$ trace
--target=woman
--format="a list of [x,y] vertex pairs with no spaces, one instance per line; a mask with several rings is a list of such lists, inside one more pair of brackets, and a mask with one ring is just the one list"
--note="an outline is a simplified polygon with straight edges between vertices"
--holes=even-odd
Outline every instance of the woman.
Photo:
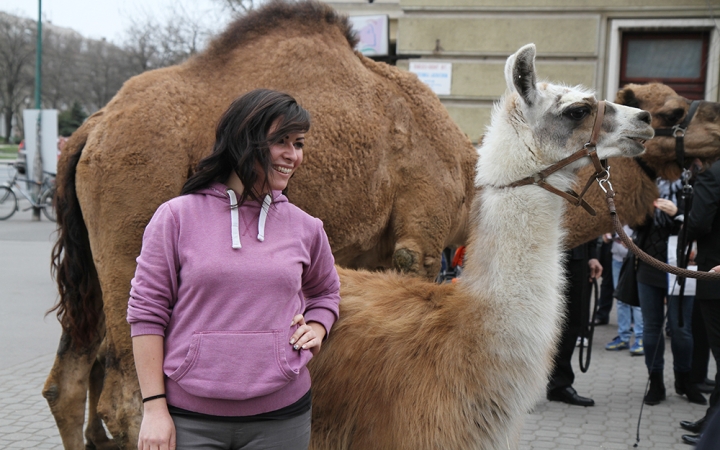
[[[656,405],[666,399],[666,392],[663,379],[664,365],[664,341],[662,330],[665,314],[665,300],[668,290],[668,278],[666,273],[640,260],[637,271],[638,293],[644,324],[644,339],[645,361],[650,377],[650,386],[644,400],[645,404]],[[691,381],[690,376],[693,341],[692,342],[691,319],[693,296],[685,297],[679,306],[679,296],[671,295],[667,297],[667,317],[671,332],[671,346],[675,379],[675,391],[680,395],[685,395],[691,403],[706,404],[706,400]],[[677,234],[682,223],[683,215],[677,205],[683,183],[679,180],[672,183],[661,179],[658,185],[661,196],[654,202],[655,214],[638,230],[637,239],[640,248],[656,259],[667,262],[667,253],[668,239],[671,234]],[[681,328],[679,314],[684,315]]]
[[234,101],[218,122],[213,153],[198,164],[196,173],[187,180],[180,196],[161,205],[146,228],[128,305],[134,355],[144,407],[138,445],[140,449],[190,448],[307,449],[310,437],[310,376],[305,364],[318,352],[339,312],[339,281],[326,234],[319,219],[313,218],[288,202],[282,192],[302,161],[305,135],[310,126],[310,115],[287,94],[266,90],[255,90]]

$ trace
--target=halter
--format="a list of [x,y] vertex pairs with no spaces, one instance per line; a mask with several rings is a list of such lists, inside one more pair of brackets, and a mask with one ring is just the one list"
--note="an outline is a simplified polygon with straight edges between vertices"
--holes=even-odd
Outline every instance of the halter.
[[[567,200],[574,206],[582,206],[590,215],[595,216],[597,212],[582,198],[595,180],[602,184],[604,182],[609,184],[609,167],[605,167],[597,155],[597,142],[604,117],[606,101],[599,101],[596,115],[590,139],[581,149],[569,156],[557,162],[545,169],[531,176],[515,182],[506,187],[516,187],[528,185],[536,185],[546,190]],[[590,178],[579,195],[571,189],[567,192],[558,189],[546,182],[548,176],[574,162],[585,157],[590,157],[595,168],[595,172]]]
[[676,143],[675,149],[676,157],[676,161],[681,170],[685,171],[684,160],[684,138],[686,131],[696,112],[699,106],[704,101],[693,100],[687,114],[682,122],[669,128],[654,128],[655,136],[660,136],[675,137]]

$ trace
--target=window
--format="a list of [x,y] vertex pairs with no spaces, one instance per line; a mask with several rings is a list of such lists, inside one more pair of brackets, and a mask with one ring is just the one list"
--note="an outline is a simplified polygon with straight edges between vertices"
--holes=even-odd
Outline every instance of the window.
[[669,85],[679,94],[690,99],[701,99],[705,97],[706,78],[708,59],[709,32],[682,32],[670,31],[666,32],[656,31],[651,32],[633,31],[627,31],[622,34],[621,67],[618,88],[628,83],[646,83],[656,81]]

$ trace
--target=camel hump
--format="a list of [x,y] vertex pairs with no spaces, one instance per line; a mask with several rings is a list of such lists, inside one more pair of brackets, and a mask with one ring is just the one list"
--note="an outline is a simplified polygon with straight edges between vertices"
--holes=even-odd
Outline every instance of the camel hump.
[[279,0],[272,0],[262,7],[252,11],[230,24],[226,30],[210,43],[208,48],[201,56],[212,58],[228,58],[232,50],[252,39],[281,30],[295,30],[299,29],[307,33],[314,33],[323,32],[329,27],[337,28],[345,37],[350,48],[354,48],[359,40],[347,16],[342,15],[326,4],[312,0],[308,1],[290,2]]

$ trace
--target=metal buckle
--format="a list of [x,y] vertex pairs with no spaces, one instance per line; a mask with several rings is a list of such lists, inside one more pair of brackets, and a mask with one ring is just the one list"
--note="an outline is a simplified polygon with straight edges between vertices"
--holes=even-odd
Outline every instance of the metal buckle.
[[673,136],[677,138],[678,137],[684,137],[686,130],[686,128],[681,127],[679,124],[672,127],[673,132]]
[[[603,191],[604,193],[608,193],[608,189],[612,190],[613,189],[612,185],[610,181],[610,166],[609,166],[601,173],[599,173],[596,177],[596,179],[600,187]],[[607,183],[608,188],[607,188],[603,185]],[[605,178],[601,179],[602,176],[605,176]]]

